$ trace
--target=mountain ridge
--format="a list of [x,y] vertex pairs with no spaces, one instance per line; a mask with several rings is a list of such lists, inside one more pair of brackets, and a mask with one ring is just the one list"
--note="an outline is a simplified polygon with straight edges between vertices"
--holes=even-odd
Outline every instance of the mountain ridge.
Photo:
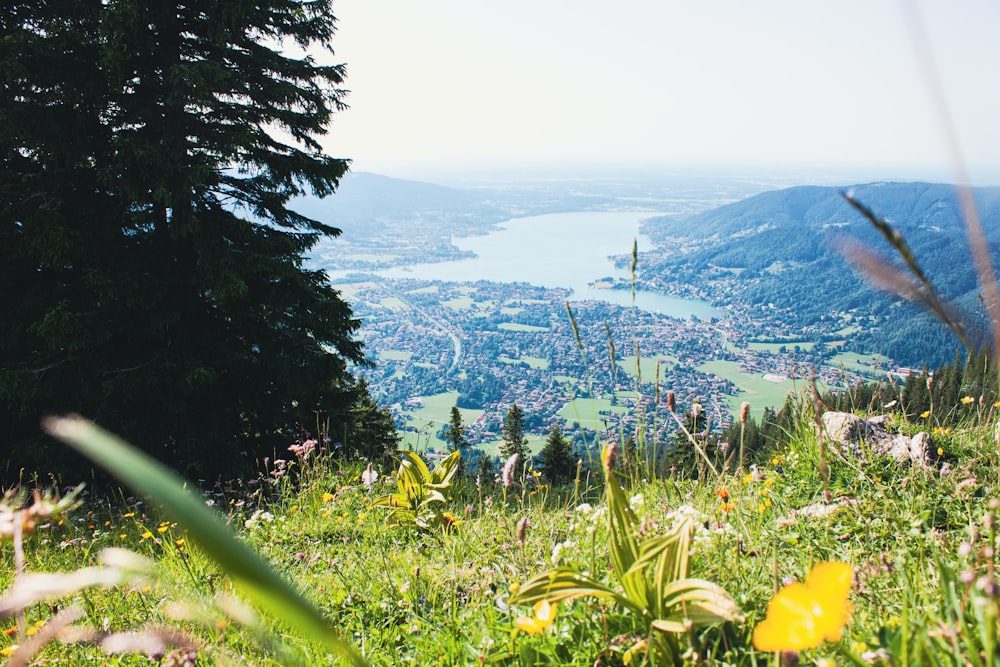
[[[669,289],[669,281],[684,281],[707,293],[719,306],[744,304],[751,309],[782,309],[804,326],[834,313],[869,322],[850,344],[859,352],[880,352],[906,363],[939,363],[952,359],[957,342],[914,308],[897,308],[888,296],[876,293],[837,251],[841,240],[848,237],[884,255],[888,263],[902,267],[889,246],[871,224],[843,199],[842,192],[847,192],[900,230],[926,274],[943,297],[973,311],[978,303],[977,279],[971,264],[962,213],[954,185],[918,182],[878,182],[845,187],[801,186],[766,192],[686,218],[653,218],[645,222],[643,232],[661,246],[661,253],[648,256],[640,277],[654,288]],[[1000,258],[1000,187],[975,187],[973,192],[993,258]],[[917,340],[906,345],[906,335]]]

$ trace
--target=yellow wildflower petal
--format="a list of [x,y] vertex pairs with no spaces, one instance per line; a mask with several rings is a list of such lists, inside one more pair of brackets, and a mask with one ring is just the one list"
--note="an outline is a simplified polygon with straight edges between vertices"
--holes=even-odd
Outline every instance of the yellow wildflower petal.
[[799,651],[818,646],[824,641],[836,641],[840,639],[851,610],[848,600],[853,574],[851,566],[840,561],[818,564],[808,575],[805,583],[795,582],[782,588],[768,604],[765,620],[754,629],[753,642],[756,649],[767,652]]
[[533,635],[542,632],[543,630],[536,622],[534,618],[523,616],[521,616],[516,619],[516,625],[518,629],[530,635]]
[[542,600],[535,604],[534,608],[534,612],[537,623],[541,625],[545,628],[549,627],[552,623],[555,617],[557,610],[557,604],[548,602],[548,600]]

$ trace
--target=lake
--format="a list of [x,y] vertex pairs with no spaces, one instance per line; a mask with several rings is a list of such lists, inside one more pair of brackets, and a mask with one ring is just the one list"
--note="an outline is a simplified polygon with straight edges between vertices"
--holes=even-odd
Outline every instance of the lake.
[[[629,267],[616,268],[609,255],[631,255],[633,242],[637,242],[640,252],[653,246],[639,231],[640,221],[658,214],[649,212],[587,212],[550,214],[512,219],[501,224],[500,228],[486,235],[451,239],[458,248],[476,253],[475,258],[444,262],[409,265],[378,271],[378,275],[390,278],[414,278],[455,282],[482,280],[507,283],[524,282],[538,286],[572,289],[571,301],[598,300],[625,306],[633,305],[631,290],[613,290],[590,287],[590,283],[605,277],[630,278]],[[694,315],[701,319],[725,316],[724,312],[714,308],[706,301],[686,299],[648,291],[638,291],[634,302],[637,308],[684,319]]]

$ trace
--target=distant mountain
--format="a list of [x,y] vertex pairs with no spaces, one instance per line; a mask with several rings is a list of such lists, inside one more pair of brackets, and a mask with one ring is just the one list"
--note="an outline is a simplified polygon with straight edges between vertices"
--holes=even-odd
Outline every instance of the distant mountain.
[[[778,311],[804,329],[832,316],[863,323],[848,343],[858,351],[880,352],[908,364],[945,362],[953,357],[958,341],[914,308],[893,307],[893,300],[874,291],[835,250],[838,238],[851,238],[875,250],[884,251],[888,261],[898,264],[887,243],[842,197],[838,188],[807,186],[765,193],[700,214],[683,218],[657,218],[647,221],[643,231],[668,251],[649,262],[641,277],[662,287],[675,280],[696,285],[719,302]],[[979,308],[977,283],[954,186],[923,183],[875,183],[847,188],[851,195],[898,228],[941,295],[973,312]],[[1000,188],[974,188],[974,195],[993,257],[1000,255]]]
[[350,172],[343,178],[335,194],[329,198],[303,197],[295,202],[295,210],[305,215],[346,230],[370,233],[382,228],[386,222],[417,218],[438,217],[445,219],[480,217],[491,219],[503,219],[503,213],[491,203],[491,192],[460,189],[423,182],[394,178],[366,172]]

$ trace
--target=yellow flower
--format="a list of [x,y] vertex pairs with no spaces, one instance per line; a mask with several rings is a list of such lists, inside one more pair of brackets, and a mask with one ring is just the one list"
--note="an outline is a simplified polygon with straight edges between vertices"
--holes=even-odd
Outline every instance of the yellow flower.
[[732,502],[723,502],[720,507],[721,511],[725,513],[731,512],[735,510],[735,504]]
[[753,644],[758,650],[767,652],[798,651],[818,646],[824,641],[838,641],[851,614],[851,608],[848,600],[853,574],[853,568],[844,562],[824,562],[814,567],[804,583],[794,582],[780,589],[768,604],[765,620],[754,629]]
[[335,495],[328,492],[327,492],[322,495],[322,499],[323,503],[327,503],[335,499]]
[[516,621],[517,628],[531,635],[543,632],[550,627],[555,617],[557,609],[557,604],[551,604],[546,600],[542,600],[534,605],[532,617],[522,616],[518,617]]
[[929,417],[931,415],[931,411],[930,410],[926,410],[920,414],[920,417],[925,419]]
[[149,539],[153,537],[153,534],[149,531],[148,530],[143,533],[141,537],[144,539]]
[[973,403],[975,399],[971,396],[965,396],[961,398],[961,403],[965,404],[967,405]]

